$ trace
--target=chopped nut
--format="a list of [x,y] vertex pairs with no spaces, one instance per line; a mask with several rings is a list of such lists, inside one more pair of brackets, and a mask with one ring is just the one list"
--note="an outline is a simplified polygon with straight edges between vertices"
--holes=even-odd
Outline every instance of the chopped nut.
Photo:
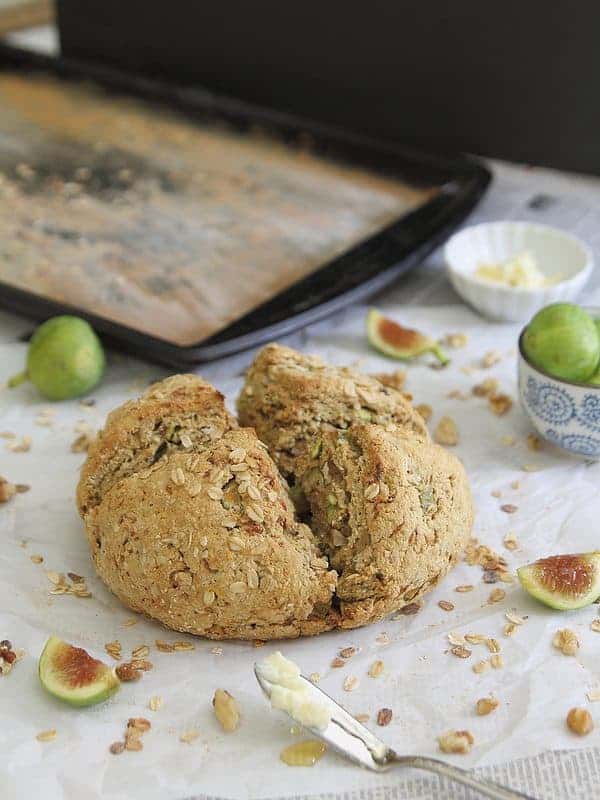
[[494,394],[489,397],[489,404],[490,408],[495,415],[500,416],[504,415],[512,408],[513,402],[511,397],[502,393]]
[[131,663],[124,663],[117,666],[115,670],[117,676],[122,682],[136,681],[141,678],[141,671],[133,667]]
[[95,434],[88,432],[84,432],[75,438],[70,447],[72,453],[77,453],[88,452],[91,445],[95,439]]
[[431,406],[423,403],[416,406],[415,405],[415,409],[420,415],[426,423],[432,417],[433,411]]
[[505,548],[511,551],[518,549],[518,541],[515,534],[511,532],[504,537],[503,543]]
[[488,598],[488,602],[492,604],[502,601],[506,596],[505,590],[498,588],[494,588],[491,592]]
[[474,589],[474,585],[460,585],[455,587],[454,591],[458,592],[459,593],[465,593],[470,592]]
[[473,386],[472,391],[473,395],[480,397],[486,397],[495,394],[497,391],[498,385],[498,381],[493,378],[487,378],[480,383]]
[[121,741],[114,741],[110,746],[108,751],[112,754],[121,754],[125,749],[125,743]]
[[139,738],[135,737],[127,737],[125,741],[125,749],[129,751],[141,751],[143,748],[143,743]]
[[368,674],[370,677],[375,678],[379,677],[384,671],[384,662],[381,660],[376,660],[369,669]]
[[347,647],[340,650],[339,654],[341,658],[348,659],[355,655],[358,652],[356,647]]
[[44,559],[43,555],[38,554],[34,554],[30,556],[30,558],[31,562],[35,564],[39,564],[43,563]]
[[458,429],[454,421],[451,417],[445,416],[440,419],[434,433],[434,440],[439,444],[449,446],[457,445],[459,441],[459,436]]
[[238,704],[232,695],[224,689],[217,689],[213,698],[213,704],[215,715],[221,726],[227,732],[232,732],[236,730],[239,725],[240,717],[240,712]]
[[339,668],[344,667],[346,663],[344,659],[337,657],[332,660],[332,661],[330,665],[332,668]]
[[569,729],[574,733],[580,736],[584,736],[590,733],[594,727],[594,723],[591,714],[587,709],[581,708],[572,708],[568,713],[566,720],[566,723]]
[[155,712],[161,709],[163,705],[163,699],[159,696],[152,696],[149,701],[148,705],[150,710]]
[[358,686],[359,682],[358,678],[354,676],[347,676],[343,683],[343,689],[348,692],[352,691]]
[[190,744],[194,741],[199,738],[200,734],[199,730],[194,728],[195,729],[189,729],[183,732],[182,733],[179,738],[181,742],[185,743]]
[[469,649],[461,645],[458,645],[451,648],[452,654],[458,657],[463,659],[468,658],[472,655],[472,651]]
[[580,646],[578,638],[574,631],[567,629],[560,629],[554,634],[553,643],[554,647],[560,650],[565,656],[576,656]]
[[476,702],[476,713],[479,715],[487,715],[494,711],[499,705],[499,702],[497,698],[491,696],[487,697],[481,698]]
[[474,736],[468,731],[464,730],[462,731],[450,731],[438,737],[437,741],[442,752],[456,754],[465,754],[469,753],[474,742]]
[[500,506],[500,510],[504,512],[504,513],[511,514],[515,513],[518,509],[517,505],[511,504],[502,504],[504,505]]
[[392,709],[387,708],[383,708],[378,711],[377,716],[377,725],[382,726],[387,726],[391,722],[393,715]]
[[36,735],[36,739],[41,742],[45,742],[54,740],[57,736],[57,729],[50,729],[41,732]]
[[9,501],[16,493],[16,486],[0,476],[0,503],[4,503]]
[[499,498],[503,495],[502,494],[500,490],[492,490],[491,492],[491,496],[498,499]]
[[449,601],[444,600],[440,600],[439,602],[438,600],[438,606],[443,610],[447,612],[453,611],[455,607],[454,604]]
[[137,718],[129,718],[127,725],[128,729],[134,729],[143,733],[148,731],[151,727],[150,721],[144,718],[139,717]]
[[493,570],[487,569],[489,570],[484,570],[483,574],[482,579],[485,584],[493,584],[498,582],[499,578],[499,574],[497,570]]

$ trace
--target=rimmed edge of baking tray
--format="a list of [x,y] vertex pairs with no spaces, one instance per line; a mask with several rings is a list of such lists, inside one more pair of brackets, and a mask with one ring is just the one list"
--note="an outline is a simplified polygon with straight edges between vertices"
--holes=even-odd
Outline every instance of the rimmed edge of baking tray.
[[257,126],[288,143],[301,142],[310,136],[312,152],[328,157],[339,158],[373,169],[394,172],[412,184],[434,185],[438,190],[431,199],[322,266],[207,339],[191,346],[180,346],[86,311],[0,282],[0,307],[39,320],[61,313],[72,313],[87,319],[109,344],[151,361],[182,368],[230,355],[285,335],[327,316],[380,290],[417,265],[434,249],[439,246],[477,204],[491,180],[491,173],[478,161],[466,156],[449,157],[421,153],[398,144],[378,141],[315,122],[212,93],[200,88],[180,86],[126,73],[98,64],[53,57],[0,44],[0,65],[44,70],[62,77],[92,80],[107,88],[157,102],[193,117],[211,115],[239,129]]

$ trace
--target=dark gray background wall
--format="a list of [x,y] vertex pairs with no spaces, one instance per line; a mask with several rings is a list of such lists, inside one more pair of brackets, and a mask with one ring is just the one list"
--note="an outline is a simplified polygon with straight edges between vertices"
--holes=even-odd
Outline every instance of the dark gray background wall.
[[525,162],[600,173],[600,2],[596,0],[530,0],[498,2],[479,0],[371,0],[367,2],[257,0],[57,0],[63,52],[68,55],[99,60],[132,70],[166,77],[182,83],[199,83],[215,90],[380,136],[407,141],[424,149],[450,151],[462,150]]

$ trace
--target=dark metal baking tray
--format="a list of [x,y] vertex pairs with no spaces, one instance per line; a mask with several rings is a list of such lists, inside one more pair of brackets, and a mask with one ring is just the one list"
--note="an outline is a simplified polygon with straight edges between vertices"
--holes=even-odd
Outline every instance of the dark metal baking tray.
[[219,358],[282,336],[330,314],[379,290],[422,261],[425,256],[445,239],[479,201],[491,178],[489,171],[477,161],[463,156],[451,158],[420,153],[399,145],[379,142],[332,128],[310,120],[305,120],[195,88],[182,87],[125,73],[97,64],[51,57],[0,45],[0,67],[23,70],[40,70],[62,78],[91,80],[110,90],[125,93],[176,109],[197,120],[218,118],[241,132],[257,126],[287,143],[303,142],[309,136],[313,153],[391,174],[414,186],[437,186],[436,195],[426,202],[249,312],[213,336],[190,346],[179,346],[78,308],[65,305],[4,283],[0,283],[0,306],[36,319],[44,319],[59,313],[74,313],[86,318],[109,344],[141,357],[180,368]]

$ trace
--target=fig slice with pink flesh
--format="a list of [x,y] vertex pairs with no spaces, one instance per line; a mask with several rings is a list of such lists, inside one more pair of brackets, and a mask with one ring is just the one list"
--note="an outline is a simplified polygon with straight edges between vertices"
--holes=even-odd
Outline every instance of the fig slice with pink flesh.
[[433,354],[443,366],[450,361],[436,340],[416,330],[404,327],[383,315],[375,309],[370,309],[367,316],[367,338],[372,347],[389,357],[400,360],[408,360],[429,352]]
[[552,556],[540,559],[517,570],[518,578],[526,592],[549,607],[559,610],[572,610],[584,607],[596,601],[600,595],[600,551],[582,554],[568,554]]
[[52,635],[47,641],[40,657],[38,667],[39,678],[44,689],[57,698],[71,705],[79,707],[94,705],[105,701],[119,689],[120,682],[113,669],[102,662],[92,657],[83,649],[67,643]]

